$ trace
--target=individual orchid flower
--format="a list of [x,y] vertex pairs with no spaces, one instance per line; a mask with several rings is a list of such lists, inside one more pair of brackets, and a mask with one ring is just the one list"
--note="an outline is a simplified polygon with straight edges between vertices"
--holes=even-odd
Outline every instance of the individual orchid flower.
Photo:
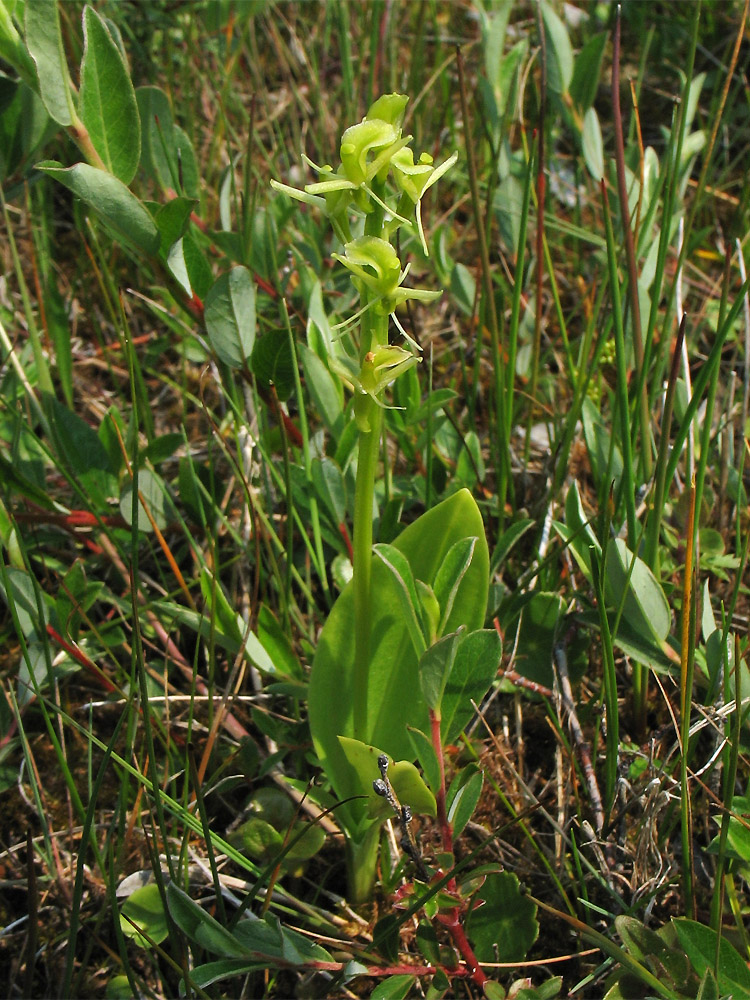
[[[389,170],[392,156],[408,144],[412,136],[402,137],[400,129],[383,120],[366,118],[362,122],[348,128],[343,134],[340,149],[341,165],[335,174],[330,167],[319,170],[322,180],[306,185],[305,192],[314,195],[339,195],[337,206],[352,199],[366,215],[373,210],[373,202],[390,213],[390,208],[373,189],[372,184],[375,179],[382,184]],[[408,220],[401,219],[402,224]]]
[[341,164],[336,171],[329,165],[319,166],[302,153],[304,161],[319,174],[319,180],[305,186],[304,191],[271,180],[272,187],[300,201],[322,208],[331,220],[338,236],[345,243],[349,235],[348,208],[353,200],[362,213],[369,214],[376,203],[400,225],[408,223],[407,219],[394,212],[372,188],[373,180],[383,185],[389,171],[392,157],[407,145],[412,136],[402,136],[401,128],[408,99],[405,95],[387,94],[374,102],[363,121],[346,129],[342,136],[340,151]]
[[[369,183],[376,177],[382,182],[385,178],[392,156],[410,141],[411,136],[402,137],[401,130],[408,98],[404,95],[394,94],[382,95],[370,108],[363,121],[347,128],[343,134],[340,146],[341,167],[336,176],[306,187],[313,194],[348,188],[356,188]],[[374,158],[368,162],[368,154],[374,154]],[[326,185],[321,190],[320,184]]]
[[393,314],[398,306],[410,299],[428,302],[440,297],[441,292],[403,287],[402,283],[408,272],[408,267],[402,270],[398,256],[390,243],[378,237],[363,236],[345,244],[345,255],[335,254],[331,255],[354,274],[361,287],[366,288],[372,295],[373,308],[380,315]]
[[[421,200],[425,192],[456,163],[458,156],[457,151],[437,167],[433,167],[433,158],[427,153],[422,153],[418,163],[414,163],[413,152],[410,148],[402,148],[392,155],[391,162],[396,182],[402,192],[402,202],[406,198],[414,204],[418,232],[425,254],[429,254],[421,218]],[[399,206],[400,210],[405,211],[405,207]]]
[[329,362],[331,368],[354,393],[354,414],[359,430],[365,433],[370,432],[369,409],[367,403],[367,397],[383,409],[394,409],[398,407],[386,407],[381,398],[386,387],[402,374],[420,361],[417,355],[398,346],[379,345],[365,355],[361,366],[358,371],[354,360],[349,357],[330,357]]

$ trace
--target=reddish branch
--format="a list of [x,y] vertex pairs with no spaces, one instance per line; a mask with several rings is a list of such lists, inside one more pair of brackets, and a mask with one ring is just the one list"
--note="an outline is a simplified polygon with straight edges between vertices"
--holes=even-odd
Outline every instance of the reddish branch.
[[[488,978],[481,968],[465,933],[463,925],[466,910],[465,901],[461,899],[455,878],[451,878],[446,887],[446,891],[460,900],[462,904],[437,915],[437,919],[449,932],[457,950],[466,964],[466,975],[482,989]],[[441,832],[443,850],[452,855],[454,851],[453,832],[447,817],[446,800],[445,767],[440,728],[441,719],[438,713],[430,708],[431,738],[439,767],[439,785],[436,796],[437,814]]]

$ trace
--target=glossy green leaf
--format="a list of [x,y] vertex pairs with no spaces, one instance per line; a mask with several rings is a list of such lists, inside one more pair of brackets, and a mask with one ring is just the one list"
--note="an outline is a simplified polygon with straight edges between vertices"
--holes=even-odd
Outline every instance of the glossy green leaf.
[[486,1000],[506,1000],[507,995],[505,989],[497,981],[490,980],[484,987],[484,993]]
[[274,959],[280,959],[282,964],[301,964],[314,961],[331,961],[331,957],[327,951],[299,933],[289,928],[283,927],[277,917],[268,913],[263,920],[256,918],[244,919],[235,927],[234,936],[249,954],[255,956],[266,956],[268,965],[274,965]]
[[283,845],[286,834],[286,824],[273,825],[259,816],[253,816],[233,831],[230,842],[236,845],[254,859],[264,864],[278,860],[282,870],[295,872],[303,869],[302,863],[315,855],[325,843],[326,833],[320,826],[308,823],[298,823],[293,826],[289,835],[291,840],[299,835],[299,839],[285,849]]
[[510,0],[506,0],[490,11],[484,11],[482,20],[484,65],[485,72],[490,82],[494,85],[501,72],[501,67],[503,62],[507,28],[512,7]]
[[416,586],[424,627],[424,635],[431,638],[434,638],[440,635],[440,608],[432,587],[420,580],[416,580]]
[[587,168],[595,181],[600,182],[604,176],[604,160],[602,134],[598,116],[594,108],[590,107],[585,114],[583,123],[582,140],[582,149]]
[[536,905],[521,892],[518,878],[509,871],[489,875],[474,899],[483,900],[483,905],[470,911],[466,923],[466,931],[479,961],[492,962],[521,961],[538,936],[539,928],[536,918]]
[[198,199],[200,195],[200,173],[194,149],[189,137],[179,125],[175,124],[173,128],[173,136],[178,168],[178,181],[183,181],[179,193],[184,196],[193,199]]
[[483,773],[473,763],[466,766],[453,780],[446,796],[447,818],[452,828],[454,839],[459,836],[471,818],[475,810],[482,792],[484,777]]
[[148,461],[156,465],[158,465],[172,458],[177,450],[184,444],[184,437],[183,433],[177,432],[165,433],[154,438],[145,449],[144,454]]
[[253,350],[256,328],[255,286],[249,271],[244,266],[237,266],[219,278],[207,294],[205,302],[205,321],[210,343],[218,358],[232,368],[241,368],[247,365]]
[[514,172],[510,172],[499,181],[493,200],[493,208],[503,244],[515,254],[520,234],[520,222],[522,214],[524,201],[524,185]]
[[547,83],[551,91],[558,94],[562,94],[568,91],[573,75],[573,52],[566,26],[547,0],[542,0],[541,9],[546,39],[547,53]]
[[253,816],[233,830],[230,839],[230,843],[247,853],[252,858],[264,863],[274,858],[280,851],[283,840],[283,829],[278,830],[264,819],[258,816]]
[[672,923],[680,942],[698,975],[703,978],[708,968],[713,969],[716,961],[718,948],[717,982],[719,991],[722,995],[731,994],[737,997],[750,995],[750,971],[740,955],[729,941],[723,935],[717,942],[717,934],[715,930],[696,921],[686,918],[673,918]]
[[179,242],[181,249],[181,256],[186,272],[189,284],[190,294],[195,295],[200,299],[205,299],[213,283],[213,273],[210,265],[204,253],[190,234],[186,233]]
[[64,49],[56,0],[34,0],[24,5],[25,40],[30,54],[36,66],[41,98],[50,116],[61,125],[68,126],[73,120],[72,89]]
[[141,125],[141,163],[148,175],[157,182],[164,191],[178,189],[177,159],[175,146],[173,121],[171,107],[166,94],[158,87],[149,86],[137,88],[136,97]]
[[660,643],[667,639],[671,625],[671,613],[663,589],[648,566],[638,556],[634,557],[622,539],[611,539],[607,547],[606,578],[607,602],[618,608],[624,608],[621,619],[623,636],[629,633],[647,636]]
[[232,609],[220,586],[213,589],[210,572],[205,567],[201,572],[201,587],[208,609],[206,613],[199,613],[170,601],[155,601],[154,605],[166,619],[191,629],[207,641],[214,641],[234,657],[241,650],[244,638],[244,650],[251,663],[263,673],[272,676],[277,674],[275,663],[254,632],[248,632],[240,613]]
[[324,456],[319,459],[313,459],[311,471],[313,483],[318,497],[327,509],[336,525],[342,524],[346,516],[346,490],[343,476],[337,463],[331,459]]
[[102,509],[106,507],[109,497],[117,491],[116,483],[108,454],[95,430],[82,418],[57,400],[50,400],[52,438],[58,457],[63,466],[79,484],[94,509]]
[[567,492],[565,506],[565,523],[568,533],[563,536],[570,545],[570,549],[589,583],[592,582],[592,573],[590,549],[593,547],[597,553],[601,554],[601,548],[590,523],[590,516],[585,512],[577,482],[573,482]]
[[[150,469],[144,468],[139,471],[138,482],[138,531],[153,532],[153,527],[148,515],[148,511],[159,529],[164,530],[175,513],[174,506],[168,493],[166,485],[161,477]],[[121,493],[120,504],[120,512],[127,523],[132,524],[133,502],[133,487],[131,482],[127,482]]]
[[[359,786],[357,794],[366,794],[368,798],[368,813],[372,819],[384,819],[393,817],[393,811],[385,798],[377,795],[373,789],[373,782],[381,777],[377,758],[384,752],[377,748],[347,737],[338,737],[345,757],[354,771]],[[416,768],[408,759],[390,763],[388,777],[395,793],[402,805],[409,805],[414,815],[425,814],[434,818],[436,814],[436,804],[434,796],[427,786]]]
[[705,972],[702,979],[696,996],[696,1000],[719,1000],[719,993],[717,981],[712,969],[708,967]]
[[305,377],[306,387],[314,404],[315,409],[330,432],[338,438],[343,422],[344,401],[343,390],[340,380],[334,377],[324,363],[312,349],[303,343],[298,343],[297,348]]
[[434,925],[428,920],[424,918],[419,921],[419,923],[416,934],[416,940],[419,950],[426,961],[435,966],[439,965],[441,961],[439,940]]
[[440,770],[437,755],[430,739],[420,730],[411,726],[407,727],[412,746],[413,755],[418,761],[424,773],[428,785],[433,792],[437,790],[440,784]]
[[27,88],[33,87],[37,77],[36,66],[13,21],[12,16],[16,3],[6,0],[0,3],[0,59],[15,69]]
[[394,546],[383,544],[374,546],[375,555],[383,562],[395,579],[402,612],[402,619],[406,624],[415,652],[420,656],[425,652],[426,643],[425,627],[421,607],[421,603],[408,559]]
[[132,1000],[133,994],[127,975],[115,975],[107,983],[104,996],[106,1000]]
[[669,945],[664,938],[664,929],[658,932],[653,931],[635,918],[620,914],[615,921],[615,926],[627,949],[635,959],[649,968],[661,970],[663,977],[667,976],[676,984],[687,982],[690,972],[690,967],[686,955],[680,950]]
[[400,923],[395,914],[389,913],[377,921],[373,930],[373,945],[388,962],[395,963],[399,958],[399,933]]
[[41,604],[41,611],[44,621],[39,621],[39,606],[37,602],[38,587],[29,573],[25,570],[8,567],[3,569],[0,578],[0,594],[5,600],[9,607],[13,604],[22,633],[28,638],[41,635],[44,630],[48,616],[48,611],[44,598]]
[[575,62],[572,79],[570,85],[570,95],[581,111],[585,112],[593,105],[600,82],[603,59],[609,35],[604,31],[590,38],[575,58]]
[[183,239],[180,238],[170,246],[168,253],[166,255],[166,264],[169,272],[182,289],[188,298],[192,296],[193,292],[187,265],[184,255],[183,243]]
[[251,359],[252,370],[261,385],[273,386],[279,399],[285,402],[291,395],[295,387],[294,364],[288,336],[286,330],[280,329],[267,332],[256,340]]
[[256,630],[259,643],[264,649],[273,665],[274,671],[277,675],[301,679],[303,675],[303,670],[288,633],[283,628],[274,614],[267,605],[262,604],[257,613],[257,619]]
[[416,980],[416,976],[407,974],[398,974],[389,977],[380,982],[375,988],[370,995],[370,1000],[406,1000],[410,993],[412,987]]
[[316,279],[312,283],[309,294],[308,303],[307,341],[309,348],[315,352],[321,360],[334,353],[336,349],[336,334],[332,327],[325,309],[322,288],[320,281]]
[[197,904],[181,889],[173,881],[167,885],[166,894],[170,916],[191,941],[213,953],[232,958],[241,958],[248,955],[248,949],[237,940],[236,936],[224,927]]
[[[413,409],[407,408],[407,422],[417,425],[422,424],[429,416],[443,409],[459,395],[453,389],[434,389],[425,400]],[[419,398],[419,383],[416,382],[417,390],[415,394],[417,401]],[[405,377],[396,382],[396,386],[406,381]],[[408,374],[413,373],[416,380],[416,370],[411,368]]]
[[[265,959],[257,960],[250,960],[246,958],[230,958],[202,964],[190,970],[190,984],[203,989],[215,983],[231,977],[246,975],[255,971],[268,969],[268,964]],[[184,981],[180,980],[181,995],[184,995]],[[127,992],[128,1000],[132,999],[132,992]]]
[[[361,792],[336,737],[352,736],[385,749],[392,758],[410,758],[413,752],[406,724],[429,732],[429,714],[419,687],[418,662],[403,615],[398,583],[380,560],[375,559],[372,568],[371,664],[367,696],[367,730],[363,733],[353,733],[354,611],[352,586],[347,587],[338,598],[321,632],[311,674],[309,701],[310,725],[316,752],[339,797]],[[461,583],[446,629],[455,632],[461,624],[472,630],[482,625],[487,601],[489,560],[481,516],[472,495],[464,489],[437,505],[404,530],[393,543],[408,558],[414,578],[432,583],[449,549],[462,538],[478,537],[473,560]]]
[[[559,996],[563,983],[562,977],[558,976],[549,979],[543,982],[539,986],[533,987],[523,986],[517,990],[511,985],[511,994],[514,1000],[552,1000]],[[487,1000],[494,1000],[493,996],[487,992]],[[521,982],[526,982],[529,980],[521,980]]]
[[[56,676],[60,677],[62,664],[71,665],[67,657],[55,667],[54,672],[50,670],[49,648],[46,642],[39,641],[35,636],[42,634],[43,630],[34,625],[30,632],[24,624],[25,612],[19,600],[14,600],[14,607],[18,615],[22,630],[29,640],[26,651],[17,670],[17,701],[22,709],[32,702],[37,693],[44,692]],[[0,593],[4,589],[0,583]]]
[[103,19],[91,6],[86,6],[83,17],[84,37],[84,51],[81,67],[79,99],[79,112],[94,147],[108,170],[127,185],[133,179],[140,160],[140,122],[134,88],[122,56]]
[[453,268],[450,279],[450,291],[455,301],[466,315],[471,315],[475,307],[476,293],[476,284],[473,274],[463,263],[457,263]]
[[[69,310],[69,302],[64,298],[57,281],[51,272],[42,293],[46,317],[47,329],[52,342],[57,376],[62,391],[61,398],[69,408],[73,408],[74,393],[73,372],[73,342],[71,318]],[[49,121],[45,111],[43,116]]]
[[[4,84],[0,76],[0,89],[13,96],[0,114],[0,180],[4,180],[9,176],[22,171],[39,146],[57,127],[48,114],[41,100],[31,88],[22,83],[7,81]],[[58,371],[60,367],[60,351],[58,350]]]
[[446,684],[453,668],[460,636],[458,632],[444,637],[436,642],[423,653],[420,659],[419,670],[419,676],[422,693],[429,708],[439,714]]
[[77,640],[83,616],[96,601],[104,587],[104,581],[93,579],[89,581],[82,561],[76,561],[64,575],[61,587],[56,596],[55,605],[58,629],[71,638]]
[[145,207],[120,180],[108,173],[84,163],[79,163],[69,168],[64,168],[56,161],[43,161],[35,167],[55,178],[89,206],[115,236],[142,253],[154,256],[158,253],[161,241],[159,232],[153,220]]
[[27,569],[20,543],[19,532],[14,520],[10,516],[6,507],[0,497],[0,543],[6,548],[9,565],[14,568],[23,571]]
[[[612,481],[619,482],[623,469],[623,462],[620,448],[613,440],[610,432],[598,409],[588,397],[582,405],[582,420],[584,436],[594,479],[597,486],[601,488],[606,483],[608,487]],[[575,519],[580,524],[580,516]],[[580,505],[580,495],[577,501]],[[577,492],[577,483],[574,488]]]
[[522,537],[537,523],[534,519],[528,518],[522,518],[509,527],[503,534],[499,540],[492,555],[491,564],[491,572],[494,572],[503,566],[509,554]]
[[119,919],[122,931],[126,937],[132,938],[138,946],[149,949],[154,944],[159,944],[167,938],[169,931],[168,924],[159,888],[156,883],[150,883],[132,893],[122,906]]
[[450,616],[459,586],[471,562],[476,544],[477,538],[465,538],[454,544],[448,552],[445,559],[438,572],[434,581],[433,588],[441,613],[441,619],[438,634],[442,635],[445,631],[445,624]]
[[515,669],[524,678],[550,688],[554,685],[553,652],[559,628],[565,609],[565,600],[558,593],[536,592],[522,606],[515,647]]

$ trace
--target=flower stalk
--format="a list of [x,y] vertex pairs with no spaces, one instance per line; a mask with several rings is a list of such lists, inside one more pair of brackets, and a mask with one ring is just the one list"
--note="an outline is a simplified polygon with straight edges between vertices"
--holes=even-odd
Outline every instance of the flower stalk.
[[[318,179],[301,190],[272,181],[274,189],[326,214],[341,245],[332,257],[347,269],[360,300],[351,317],[338,326],[342,334],[331,346],[327,366],[353,394],[352,410],[359,434],[352,551],[354,614],[354,666],[351,714],[354,735],[363,742],[371,736],[368,709],[371,664],[373,519],[386,390],[394,380],[420,361],[418,344],[405,333],[395,313],[408,299],[430,303],[442,293],[405,285],[409,267],[403,267],[393,241],[400,228],[410,229],[426,255],[428,250],[421,217],[421,200],[428,189],[457,161],[456,153],[435,167],[428,153],[416,159],[408,146],[412,136],[401,134],[408,97],[389,93],[376,100],[362,121],[345,129],[341,138],[339,167],[318,166],[303,155],[304,161],[318,173]],[[356,895],[366,899],[374,874],[375,853],[365,828],[352,822],[347,839],[350,858],[350,881]],[[389,343],[389,319],[403,336],[402,344]]]

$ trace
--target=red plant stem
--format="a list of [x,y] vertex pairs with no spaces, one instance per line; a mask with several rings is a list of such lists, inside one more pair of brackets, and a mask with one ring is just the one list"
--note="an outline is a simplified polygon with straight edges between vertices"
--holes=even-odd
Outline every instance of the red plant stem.
[[448,929],[455,945],[465,962],[468,969],[471,980],[481,987],[488,981],[488,977],[483,971],[465,934],[462,923],[463,909],[459,907],[451,909],[447,914],[438,917],[440,923]]
[[441,831],[443,851],[453,853],[453,839],[451,827],[447,819],[446,806],[445,772],[444,757],[442,747],[440,728],[441,719],[434,710],[430,708],[431,740],[435,751],[439,767],[439,784],[436,795],[437,815]]
[[273,387],[267,388],[258,384],[257,390],[260,397],[272,410],[279,421],[283,424],[285,432],[290,441],[297,447],[303,447],[303,441],[301,432],[294,422],[283,409],[279,403],[278,398]]
[[46,627],[48,635],[82,666],[86,669],[89,674],[108,692],[114,692],[120,689],[109,680],[95,663],[75,645],[70,643],[59,634],[49,623]]
[[[451,908],[447,913],[438,915],[437,919],[450,933],[456,948],[468,967],[468,972],[470,979],[482,988],[489,979],[482,970],[465,933],[463,926],[466,905]],[[443,851],[453,855],[454,846],[452,829],[447,817],[446,802],[445,769],[440,727],[441,721],[439,714],[430,708],[431,741],[437,758],[439,769],[439,784],[436,795],[437,816],[441,831]],[[450,892],[456,892],[456,879],[451,879],[446,888]]]
[[350,560],[353,564],[354,557],[351,539],[345,522],[341,522],[338,527],[341,535],[345,543]]

